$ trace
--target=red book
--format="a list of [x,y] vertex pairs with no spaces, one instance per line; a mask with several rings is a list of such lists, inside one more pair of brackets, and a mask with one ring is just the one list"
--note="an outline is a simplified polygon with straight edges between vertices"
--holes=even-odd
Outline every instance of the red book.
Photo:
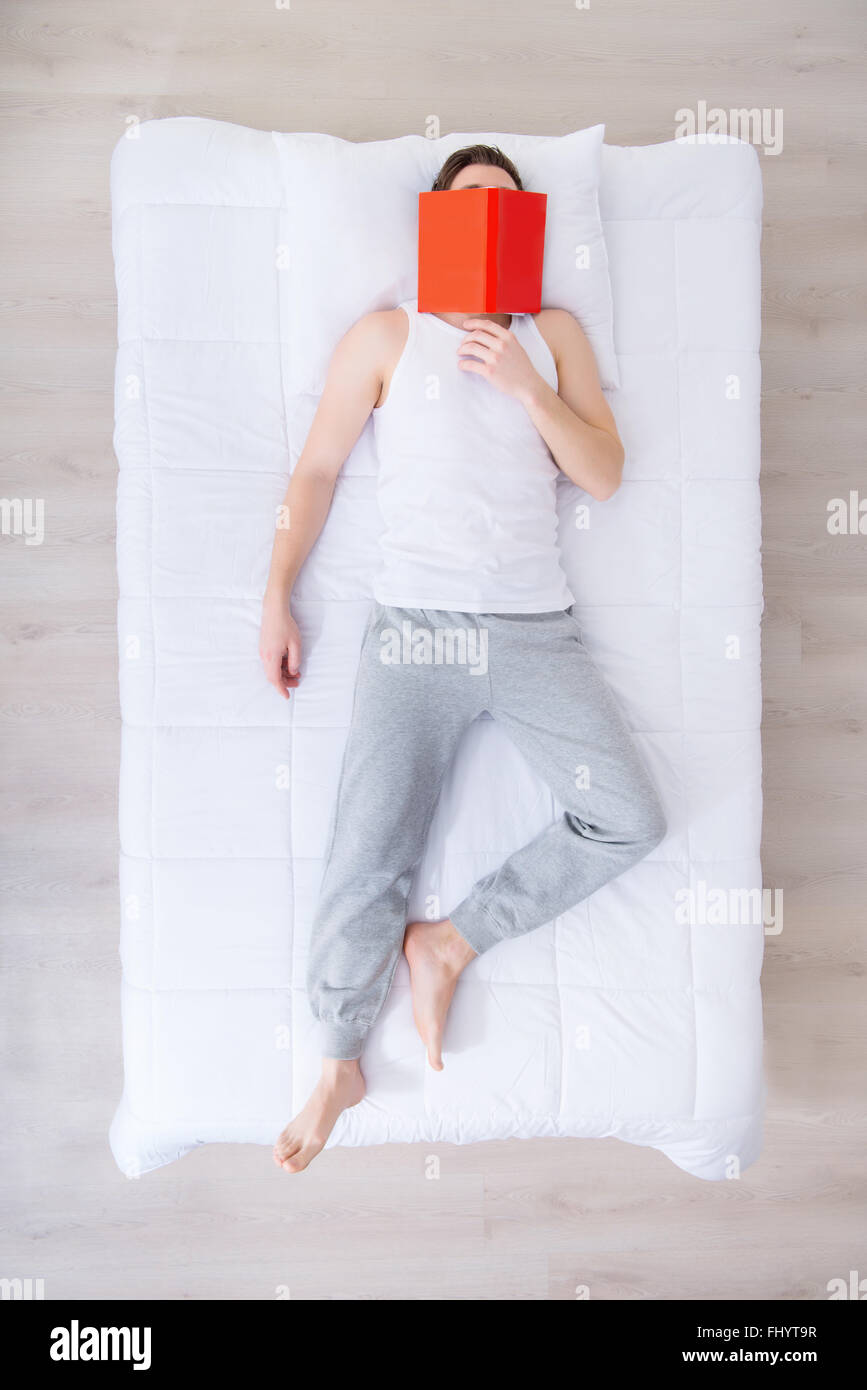
[[472,188],[468,189],[422,192],[419,196],[418,305],[419,312],[536,313],[541,309],[542,277],[547,194],[500,188]]

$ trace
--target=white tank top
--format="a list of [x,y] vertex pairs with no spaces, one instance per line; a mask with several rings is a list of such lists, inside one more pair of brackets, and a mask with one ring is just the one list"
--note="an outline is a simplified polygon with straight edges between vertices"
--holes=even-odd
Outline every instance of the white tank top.
[[[381,536],[382,568],[373,585],[374,598],[386,605],[454,610],[458,612],[525,613],[562,610],[574,602],[560,563],[556,501],[557,465],[523,405],[477,374],[458,367],[457,347],[466,332],[429,313],[418,313],[416,299],[400,303],[409,320],[408,337],[382,406],[372,410],[379,465],[378,500],[384,528]],[[557,390],[557,367],[532,315],[512,315],[510,327],[544,380]]]

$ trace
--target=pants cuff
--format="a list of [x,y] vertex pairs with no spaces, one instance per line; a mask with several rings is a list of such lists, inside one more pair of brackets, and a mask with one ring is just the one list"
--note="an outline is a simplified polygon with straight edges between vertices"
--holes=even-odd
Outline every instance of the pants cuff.
[[449,913],[449,917],[459,934],[477,954],[481,954],[504,939],[504,935],[493,917],[481,904],[473,902],[471,898],[467,898]]
[[332,1021],[319,1021],[320,1052],[323,1057],[341,1060],[353,1060],[360,1058],[369,1026],[351,1021],[342,1022]]

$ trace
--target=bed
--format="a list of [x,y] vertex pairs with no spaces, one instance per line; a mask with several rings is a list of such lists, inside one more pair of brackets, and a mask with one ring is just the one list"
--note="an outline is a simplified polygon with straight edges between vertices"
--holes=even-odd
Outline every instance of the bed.
[[[116,408],[119,675],[122,721],[119,821],[124,1087],[109,1137],[120,1170],[135,1178],[210,1142],[272,1144],[318,1075],[315,1030],[304,992],[306,955],[376,559],[375,453],[369,424],[341,475],[327,526],[297,584],[293,610],[304,634],[305,679],[287,706],[263,680],[256,647],[275,514],[316,405],[316,382],[300,380],[294,301],[281,277],[283,248],[293,251],[292,198],[278,136],[218,122],[185,118],[146,122],[118,144],[112,167],[113,241],[118,293]],[[405,961],[363,1055],[368,1097],[341,1118],[328,1145],[611,1137],[658,1150],[689,1175],[712,1181],[738,1177],[761,1153],[764,1088],[760,978],[764,937],[761,866],[759,401],[761,181],[756,151],[732,140],[603,148],[598,197],[610,278],[617,371],[607,390],[627,451],[625,482],[609,502],[594,505],[563,479],[559,538],[585,641],[615,692],[664,802],[669,834],[647,859],[557,921],[476,959],[461,979],[450,1016],[443,1073],[427,1068],[411,1015]],[[493,720],[480,718],[467,732],[448,776],[409,904],[412,916],[448,911],[477,879],[556,816],[560,809]]]

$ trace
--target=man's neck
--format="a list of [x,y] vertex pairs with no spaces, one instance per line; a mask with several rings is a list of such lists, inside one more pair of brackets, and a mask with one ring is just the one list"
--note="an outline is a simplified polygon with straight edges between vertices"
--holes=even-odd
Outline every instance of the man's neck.
[[434,315],[453,326],[458,328],[462,328],[465,320],[472,318],[488,319],[505,328],[510,328],[513,315],[502,313],[497,314],[475,313],[439,313]]

